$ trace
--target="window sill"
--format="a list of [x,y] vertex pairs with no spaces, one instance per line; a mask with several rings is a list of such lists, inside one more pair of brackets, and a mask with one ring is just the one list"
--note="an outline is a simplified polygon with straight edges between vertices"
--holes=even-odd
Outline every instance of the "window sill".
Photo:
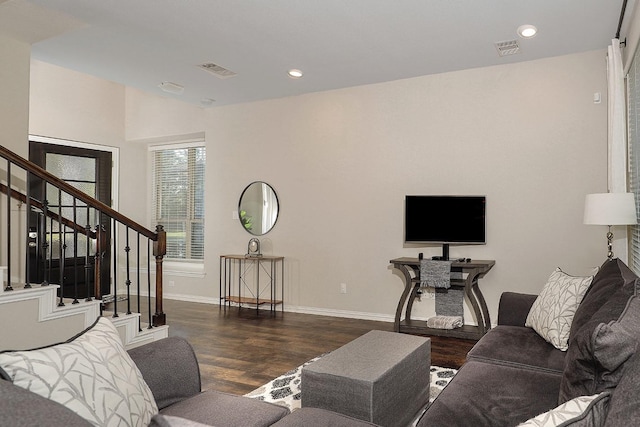
[[206,275],[204,266],[204,262],[184,261],[177,261],[165,260],[163,263],[163,274],[167,275],[187,277],[204,278]]

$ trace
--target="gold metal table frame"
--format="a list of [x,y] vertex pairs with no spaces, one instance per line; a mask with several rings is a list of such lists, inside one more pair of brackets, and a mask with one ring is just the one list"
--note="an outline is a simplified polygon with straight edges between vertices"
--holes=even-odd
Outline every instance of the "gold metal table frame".
[[[220,255],[220,304],[226,310],[232,303],[236,304],[241,308],[245,305],[255,305],[258,316],[260,306],[269,304],[271,314],[275,314],[277,305],[281,305],[281,310],[284,311],[284,256],[272,256]],[[237,294],[233,295],[233,285],[237,285]],[[253,283],[248,283],[251,276]],[[261,284],[261,277],[266,278]],[[268,297],[264,294],[269,291]]]

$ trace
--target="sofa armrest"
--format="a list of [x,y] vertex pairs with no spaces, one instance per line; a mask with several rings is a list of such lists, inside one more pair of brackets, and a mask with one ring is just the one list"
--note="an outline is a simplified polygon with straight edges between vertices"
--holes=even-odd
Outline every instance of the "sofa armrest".
[[537,297],[537,295],[524,294],[511,292],[504,292],[501,296],[498,311],[498,325],[520,326],[524,326],[530,309]]
[[185,339],[177,337],[169,337],[129,350],[129,354],[141,372],[143,377],[153,394],[159,410],[200,393],[201,389],[201,381],[200,372],[196,356],[191,346]]

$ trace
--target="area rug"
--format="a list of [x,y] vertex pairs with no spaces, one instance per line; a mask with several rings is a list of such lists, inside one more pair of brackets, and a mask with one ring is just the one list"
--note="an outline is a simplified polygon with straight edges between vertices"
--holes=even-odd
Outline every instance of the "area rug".
[[[270,382],[260,387],[245,395],[245,396],[287,407],[292,411],[301,407],[301,371],[303,367],[323,357],[319,356],[276,378]],[[432,366],[431,371],[430,402],[432,402],[450,381],[457,372],[455,369]]]

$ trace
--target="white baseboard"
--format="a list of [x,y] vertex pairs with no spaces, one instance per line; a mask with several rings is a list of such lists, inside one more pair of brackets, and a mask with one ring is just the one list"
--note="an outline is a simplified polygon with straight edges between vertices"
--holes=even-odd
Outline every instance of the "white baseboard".
[[[395,315],[378,313],[362,312],[302,306],[294,306],[286,303],[283,311],[288,312],[326,316],[347,318],[376,321],[389,322],[393,323],[395,320]],[[221,305],[218,298],[196,296],[184,294],[168,293],[163,294],[165,299],[208,304],[215,305]],[[417,316],[411,318],[415,320],[427,322],[428,317]],[[465,325],[477,326],[477,322],[471,322],[465,319]],[[260,310],[269,310],[269,306],[261,306]],[[142,292],[140,296],[147,296],[146,292]],[[156,295],[152,291],[152,297]],[[280,310],[280,306],[278,306],[277,310]]]

